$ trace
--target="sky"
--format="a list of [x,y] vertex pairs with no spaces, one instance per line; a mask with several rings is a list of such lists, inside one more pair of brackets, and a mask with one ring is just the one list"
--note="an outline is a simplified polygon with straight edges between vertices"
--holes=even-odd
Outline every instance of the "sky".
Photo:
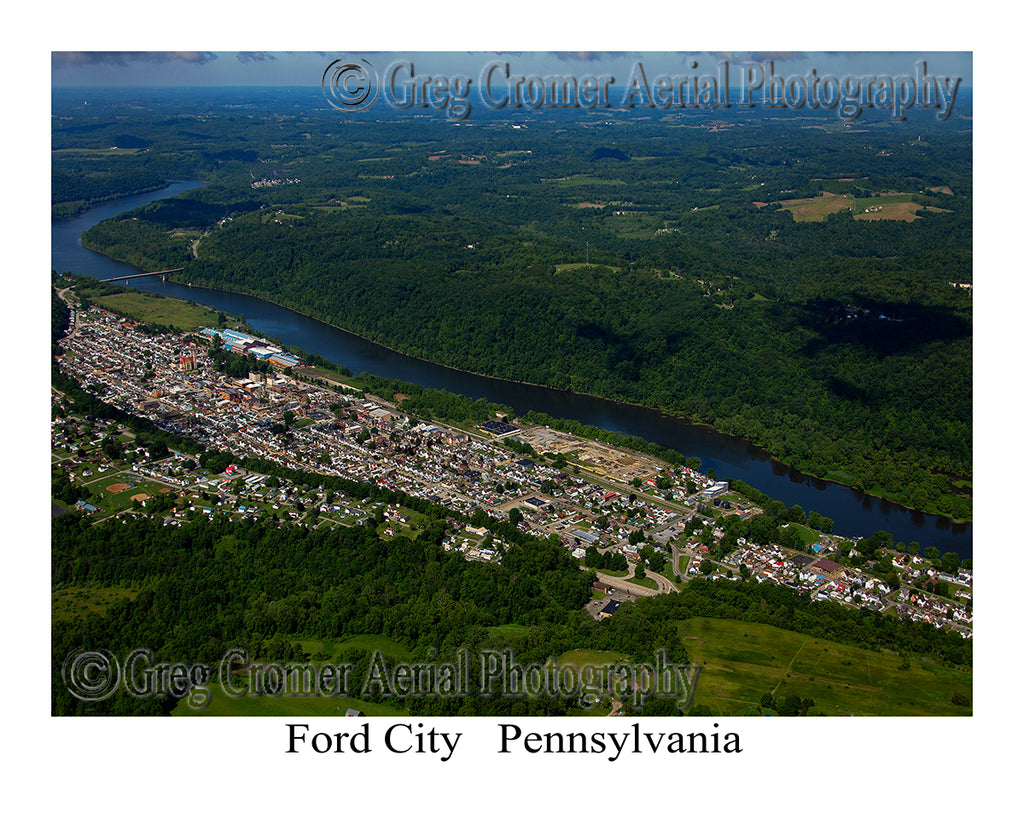
[[973,59],[970,51],[660,51],[655,49],[627,51],[422,51],[349,50],[341,51],[51,51],[51,83],[53,87],[184,86],[319,86],[325,69],[334,59],[366,59],[380,72],[396,61],[412,61],[417,73],[454,75],[461,74],[475,79],[491,61],[508,62],[513,74],[611,74],[624,83],[636,62],[642,63],[647,74],[716,73],[723,61],[741,69],[744,64],[758,63],[767,74],[771,63],[777,76],[807,75],[813,68],[819,76],[889,76],[914,75],[918,61],[925,61],[928,74],[962,79],[962,87],[973,86]]

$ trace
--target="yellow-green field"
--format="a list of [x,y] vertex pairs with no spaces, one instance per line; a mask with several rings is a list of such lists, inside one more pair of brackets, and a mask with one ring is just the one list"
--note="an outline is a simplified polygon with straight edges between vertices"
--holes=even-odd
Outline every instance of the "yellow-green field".
[[812,221],[823,221],[828,215],[852,208],[854,203],[853,197],[824,193],[817,197],[806,199],[785,200],[780,203],[783,209],[791,212],[795,221],[799,222]]
[[176,327],[187,332],[217,325],[218,316],[217,312],[201,306],[172,298],[155,298],[148,294],[139,292],[124,292],[93,298],[97,305],[132,317],[142,321]]
[[[407,710],[381,704],[369,703],[349,697],[286,696],[228,695],[218,683],[210,687],[210,698],[203,708],[198,708],[188,702],[187,698],[180,701],[172,712],[172,716],[242,716],[315,717],[344,716],[348,708],[354,708],[369,716],[399,716],[408,714]],[[243,686],[245,682],[237,681],[236,686]]]
[[[594,267],[600,266],[596,264],[589,265],[584,262],[582,263],[564,263],[555,265],[555,271],[558,273],[584,268],[589,266]],[[615,272],[619,272],[620,268],[616,267],[609,267]]]
[[[698,617],[678,624],[678,633],[692,661],[701,666],[692,705],[707,705],[715,715],[761,715],[761,697],[769,692],[779,701],[791,694],[814,701],[811,715],[969,715],[972,708],[951,703],[955,693],[972,700],[972,675],[968,669],[952,669],[927,660],[900,657],[894,653],[856,648],[766,625]],[[378,706],[352,698],[294,696],[290,697],[230,696],[214,685],[210,704],[199,712],[184,701],[175,709],[175,715],[318,716],[342,715],[349,706],[369,714],[394,715],[406,713],[399,699]],[[391,660],[409,660],[412,655],[400,644],[377,635],[362,635],[337,642],[314,640],[302,641],[302,647],[318,662],[339,662],[345,648],[377,650]],[[577,648],[557,657],[559,665],[602,665],[628,659],[619,653]],[[79,607],[100,605],[109,590],[96,590],[85,599],[80,589],[61,593],[61,606],[74,599]],[[489,628],[491,634],[518,635],[529,629],[518,625]],[[361,681],[350,680],[349,693],[357,693]],[[243,684],[248,676],[236,677]]]
[[50,154],[65,156],[80,156],[84,158],[103,158],[116,155],[132,155],[137,153],[139,149],[135,148],[123,148],[113,146],[106,148],[93,149],[87,148],[65,148],[52,150]]
[[970,715],[971,708],[953,705],[950,698],[958,692],[971,700],[972,676],[969,671],[952,669],[915,658],[905,661],[895,654],[851,647],[769,626],[726,620],[695,618],[679,624],[679,633],[692,660],[702,665],[693,703],[706,705],[716,714],[759,715],[761,697],[770,691],[778,700],[790,694],[814,700],[812,712],[830,715]]
[[87,614],[97,614],[105,616],[109,607],[120,599],[134,599],[139,592],[135,590],[119,588],[65,587],[51,592],[51,612],[53,620],[72,620],[79,619]]
[[835,194],[824,192],[815,198],[787,200],[780,202],[782,209],[791,211],[795,222],[823,221],[828,215],[846,210],[852,210],[855,219],[867,221],[888,220],[912,221],[918,218],[917,213],[923,210],[938,212],[944,212],[940,208],[925,206],[913,201],[912,194],[893,193],[867,198],[856,198],[847,194]]
[[942,209],[929,206],[925,206],[913,201],[910,194],[894,194],[862,199],[856,199],[854,207],[855,219],[869,221],[873,221],[887,219],[905,221],[912,221],[918,218],[917,213],[922,210],[937,212],[943,212]]

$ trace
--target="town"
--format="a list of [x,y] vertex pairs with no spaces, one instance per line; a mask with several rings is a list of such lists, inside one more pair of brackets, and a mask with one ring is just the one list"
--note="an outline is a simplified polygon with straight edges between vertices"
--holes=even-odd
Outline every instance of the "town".
[[[508,519],[524,532],[557,540],[597,577],[588,611],[596,618],[610,617],[626,599],[674,592],[692,578],[782,584],[820,600],[831,600],[972,635],[972,571],[932,549],[919,556],[917,545],[883,543],[867,561],[858,548],[864,541],[788,522],[795,534],[785,545],[728,537],[731,518],[750,521],[765,510],[712,475],[543,426],[527,425],[503,415],[470,427],[413,417],[395,401],[364,392],[341,378],[314,378],[297,357],[269,341],[236,330],[208,328],[197,334],[160,333],[137,321],[91,306],[72,312],[71,328],[62,343],[61,369],[103,401],[236,459],[251,455],[286,467],[395,489],[458,512],[471,522],[451,518],[445,546],[470,560],[499,561],[508,545],[490,530],[490,522]],[[347,526],[376,522],[381,537],[417,536],[420,514],[396,504],[371,503],[324,490],[315,491],[226,462],[221,472],[204,469],[187,454],[142,445],[121,425],[65,413],[62,394],[53,390],[52,469],[72,490],[54,498],[54,515],[73,509],[96,518],[155,514],[173,527],[196,515],[257,519],[278,525]],[[225,350],[232,354],[233,368],[223,367]]]

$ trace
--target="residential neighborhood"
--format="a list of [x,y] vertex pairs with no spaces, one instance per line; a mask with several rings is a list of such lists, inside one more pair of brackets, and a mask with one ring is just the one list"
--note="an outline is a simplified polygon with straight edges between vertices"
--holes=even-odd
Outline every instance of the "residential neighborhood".
[[[93,306],[75,313],[60,366],[102,400],[218,452],[259,457],[292,469],[374,483],[463,513],[472,525],[453,519],[444,546],[472,560],[499,561],[508,546],[488,528],[488,521],[507,520],[540,537],[554,537],[586,567],[597,571],[595,618],[613,616],[619,602],[634,596],[670,593],[692,578],[781,584],[814,597],[928,623],[972,636],[971,570],[946,571],[928,557],[884,548],[885,575],[857,562],[857,540],[789,523],[814,540],[800,549],[736,540],[733,548],[723,548],[730,516],[749,521],[764,511],[721,481],[684,465],[673,466],[648,455],[620,449],[543,426],[528,426],[504,416],[464,428],[411,417],[392,402],[338,382],[330,387],[300,378],[300,359],[270,341],[233,330],[208,328],[197,334],[164,333]],[[120,427],[54,412],[52,428],[53,469],[67,478],[80,496],[65,506],[98,517],[159,512],[170,527],[194,514],[260,519],[310,527],[362,524],[373,517],[383,538],[417,535],[417,513],[397,505],[372,504],[323,490],[313,492],[232,464],[213,475],[184,453],[150,451]],[[255,367],[245,375],[229,375],[220,368],[223,349],[241,355]]]

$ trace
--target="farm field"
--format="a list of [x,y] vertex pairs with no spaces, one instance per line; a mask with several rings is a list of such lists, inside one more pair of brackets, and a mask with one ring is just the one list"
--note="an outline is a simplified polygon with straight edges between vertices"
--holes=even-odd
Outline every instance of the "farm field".
[[821,222],[831,214],[852,209],[855,219],[868,221],[889,220],[912,221],[918,218],[918,211],[946,212],[939,208],[922,205],[914,200],[911,193],[892,193],[866,198],[856,198],[851,195],[824,192],[818,196],[813,198],[786,200],[780,202],[782,209],[791,212],[795,222]]
[[823,221],[828,215],[850,209],[854,203],[853,198],[845,195],[837,195],[826,192],[817,197],[801,199],[787,200],[781,202],[782,209],[790,211],[793,215],[794,222]]

